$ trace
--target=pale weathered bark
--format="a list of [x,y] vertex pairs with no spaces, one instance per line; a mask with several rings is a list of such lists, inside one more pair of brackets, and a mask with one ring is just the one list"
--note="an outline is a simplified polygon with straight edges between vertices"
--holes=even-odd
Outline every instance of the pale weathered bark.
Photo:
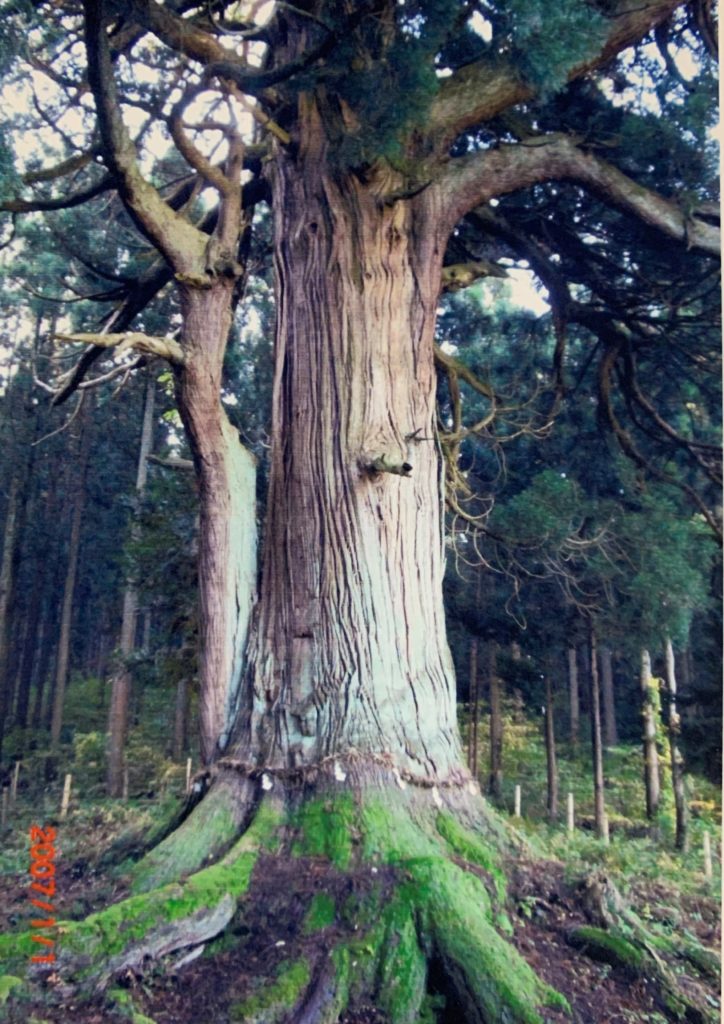
[[[124,752],[128,727],[128,711],[132,680],[128,659],[135,646],[138,600],[137,581],[129,575],[124,591],[121,627],[118,649],[118,664],[112,680],[108,722],[108,746],[107,789],[110,796],[119,797],[123,794]],[[131,531],[132,540],[137,540],[140,534],[138,519],[139,507],[147,482],[147,461],[153,445],[154,408],[155,402],[155,377],[149,372],[146,383],[135,487],[135,498]]]
[[231,425],[220,402],[222,365],[230,324],[233,281],[221,279],[209,288],[182,287],[181,292],[184,323],[182,341],[187,358],[184,367],[176,370],[176,396],[192,452],[199,486],[199,507],[200,511],[198,569],[200,610],[199,701],[201,757],[208,764],[226,747],[237,703],[247,637],[257,584],[257,531],[255,513],[256,481],[256,459],[241,443],[237,430]]
[[642,697],[644,776],[646,807],[646,814],[649,819],[654,819],[658,813],[660,798],[660,774],[657,741],[657,724],[659,712],[659,699],[658,680],[652,676],[650,655],[647,649],[641,651],[641,663],[640,682]]
[[667,636],[665,643],[666,677],[668,692],[668,729],[670,749],[672,784],[674,798],[676,821],[676,835],[675,842],[677,849],[685,850],[687,845],[688,809],[687,805],[684,772],[684,762],[679,743],[681,731],[681,721],[677,708],[677,686],[675,657],[671,638]]
[[575,647],[568,647],[569,711],[569,733],[571,745],[576,749],[579,742],[580,716],[579,691],[577,651]]
[[556,822],[558,815],[558,805],[559,783],[557,765],[554,708],[554,693],[551,666],[547,667],[545,682],[546,693],[545,708],[545,741],[547,776],[547,814],[550,822]]
[[501,681],[497,671],[497,647],[492,641],[488,648],[488,671],[490,714],[490,758],[488,788],[488,792],[498,800],[502,799],[503,777],[503,764],[502,760],[504,735],[503,726],[501,691]]
[[606,747],[615,746],[618,742],[618,735],[615,706],[615,699],[612,658],[611,648],[602,645],[600,649],[599,654],[604,720],[604,742]]
[[435,386],[433,332],[445,239],[439,231],[438,193],[430,189],[408,200],[385,204],[381,197],[400,183],[381,170],[371,183],[327,167],[323,126],[313,106],[302,103],[300,134],[304,144],[294,156],[280,151],[269,168],[273,185],[278,306],[270,487],[259,615],[251,641],[248,695],[236,746],[243,758],[273,766],[311,766],[330,756],[379,758],[416,778],[465,778],[455,715],[455,688],[442,607],[443,546],[440,500],[440,462],[435,441]]
[[79,557],[82,522],[86,496],[86,475],[90,444],[90,429],[89,418],[86,413],[81,422],[77,471],[72,502],[67,568],[64,584],[57,652],[50,733],[52,761],[57,756],[62,727],[65,693],[68,674],[73,605]]
[[594,810],[596,831],[600,839],[608,840],[608,825],[605,806],[603,751],[601,721],[600,690],[597,649],[597,641],[594,629],[591,627],[590,640],[590,678],[591,724],[594,792]]

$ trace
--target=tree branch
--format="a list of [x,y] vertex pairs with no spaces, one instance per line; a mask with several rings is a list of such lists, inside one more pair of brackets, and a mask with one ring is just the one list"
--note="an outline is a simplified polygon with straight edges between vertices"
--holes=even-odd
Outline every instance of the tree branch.
[[572,138],[557,133],[536,138],[535,144],[523,143],[502,146],[450,161],[445,170],[433,187],[439,188],[447,198],[450,228],[476,206],[495,198],[545,181],[568,180],[579,184],[609,205],[630,214],[673,239],[713,256],[720,257],[720,229],[702,220],[687,216],[676,204],[639,184],[599,157],[580,148]]
[[[439,93],[433,104],[426,128],[430,134],[440,136],[444,146],[466,129],[491,119],[508,108],[531,99],[535,94],[534,88],[520,78],[514,64],[495,62],[487,58],[464,67],[442,82]],[[610,31],[599,53],[571,69],[567,78],[572,80],[606,63],[622,50],[640,40],[682,4],[682,0],[653,0],[632,6],[628,0],[621,0],[610,17]]]
[[86,46],[88,59],[88,78],[95,100],[105,161],[116,180],[119,193],[130,215],[143,234],[161,251],[177,273],[193,274],[203,271],[206,236],[173,210],[141,175],[134,145],[123,122],[117,94],[105,25],[103,0],[84,0]]
[[154,337],[138,332],[127,332],[125,333],[90,333],[54,334],[55,338],[63,342],[88,344],[105,348],[116,348],[118,353],[131,349],[149,355],[160,357],[175,365],[185,365],[185,354],[179,343],[172,339]]

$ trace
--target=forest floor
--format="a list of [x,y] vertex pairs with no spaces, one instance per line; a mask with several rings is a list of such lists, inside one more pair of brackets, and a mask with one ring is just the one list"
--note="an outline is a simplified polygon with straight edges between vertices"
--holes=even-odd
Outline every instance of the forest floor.
[[[510,822],[527,840],[528,852],[507,865],[514,945],[537,973],[570,1001],[573,1018],[558,1010],[543,1011],[550,1024],[667,1024],[672,1019],[647,980],[633,980],[626,970],[587,957],[567,943],[572,928],[586,923],[576,889],[579,879],[593,868],[606,871],[641,918],[664,934],[686,936],[717,953],[720,949],[720,868],[715,853],[714,880],[704,879],[699,852],[704,827],[716,840],[721,818],[716,788],[698,779],[691,779],[692,807],[691,851],[685,858],[674,851],[665,815],[658,835],[652,837],[635,811],[640,802],[639,784],[630,770],[639,754],[632,746],[615,752],[608,758],[619,766],[607,791],[614,826],[611,845],[605,846],[586,829],[588,806],[583,785],[580,789],[579,813],[583,826],[572,835],[541,820],[546,798],[540,788],[540,754],[537,731],[524,722],[508,722],[507,787],[520,777],[530,814]],[[182,965],[179,953],[150,966],[144,973],[125,971],[104,994],[77,1006],[70,995],[55,1006],[64,980],[49,966],[42,982],[48,996],[6,1005],[6,1019],[15,1024],[191,1024],[233,1024],[235,1007],[255,992],[259,979],[301,956],[317,959],[341,937],[337,923],[311,935],[304,928],[305,913],[314,894],[322,891],[338,896],[363,891],[366,877],[339,873],[321,858],[298,858],[291,874],[289,862],[265,853],[254,868],[253,903],[244,900],[230,927],[192,962]],[[58,822],[55,914],[60,919],[78,919],[123,897],[128,891],[121,872],[99,868],[98,859],[124,829],[151,823],[160,811],[153,798],[128,802],[87,802],[73,808],[66,822]],[[0,867],[0,926],[4,932],[26,929],[32,916],[28,895],[28,829],[31,824],[53,824],[52,816],[39,823],[32,813],[28,795],[22,794],[4,831]],[[431,976],[426,1024],[466,1024],[453,1005],[445,1004]],[[687,988],[711,1007],[718,1007],[720,992],[671,965]],[[374,1007],[359,1006],[342,1017],[340,1024],[387,1024],[384,1016]],[[579,762],[575,779],[586,776]]]

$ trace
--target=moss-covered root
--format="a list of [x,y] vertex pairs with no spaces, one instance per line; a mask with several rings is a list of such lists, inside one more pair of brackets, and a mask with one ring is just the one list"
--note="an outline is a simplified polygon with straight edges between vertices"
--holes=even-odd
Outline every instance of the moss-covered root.
[[627,973],[632,980],[642,976],[657,988],[662,1004],[674,1019],[699,1024],[718,1024],[720,1015],[707,1005],[706,997],[697,1000],[693,984],[686,993],[677,983],[675,975],[657,952],[655,946],[630,927],[624,931],[616,926],[605,929],[594,926],[583,926],[575,929],[568,934],[568,943],[595,959],[609,964]]
[[517,952],[493,927],[489,895],[481,880],[442,858],[423,858],[407,867],[415,887],[415,895],[423,920],[423,931],[432,937],[434,952],[441,963],[456,1001],[468,1024],[489,1024],[494,1021],[504,1021],[510,1024],[542,1024],[541,1007],[549,1005],[568,1010],[567,1001],[558,993],[543,983]]
[[[60,922],[57,927],[57,945],[58,969],[67,983],[82,989],[102,989],[111,977],[125,968],[138,966],[146,957],[156,958],[182,948],[199,945],[219,934],[231,920],[240,897],[247,891],[259,850],[271,842],[280,819],[280,809],[268,799],[259,808],[251,825],[245,834],[219,862],[192,875],[184,881],[169,884],[146,894],[137,894],[77,922]],[[35,951],[30,933],[0,937],[0,963],[26,965],[30,953]]]
[[146,892],[197,871],[227,849],[247,824],[257,800],[256,786],[247,779],[231,776],[218,780],[205,797],[170,835],[147,853],[132,870],[132,886],[134,892]]

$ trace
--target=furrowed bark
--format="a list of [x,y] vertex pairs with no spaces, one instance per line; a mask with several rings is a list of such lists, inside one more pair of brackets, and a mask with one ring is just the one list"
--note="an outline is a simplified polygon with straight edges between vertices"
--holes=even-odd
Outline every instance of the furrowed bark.
[[[110,796],[119,798],[123,792],[124,753],[128,724],[128,710],[132,681],[131,672],[127,660],[134,649],[137,619],[138,593],[135,579],[128,577],[124,593],[119,648],[119,666],[112,680],[108,724],[109,739],[108,754],[107,788]],[[135,488],[136,492],[131,537],[136,542],[140,535],[138,519],[139,504],[146,486],[147,474],[147,460],[153,446],[155,380],[153,374],[149,374],[146,383],[143,416]]]
[[273,412],[273,439],[267,528],[259,612],[249,650],[250,678],[235,746],[245,760],[275,766],[312,765],[329,756],[375,755],[395,762],[398,768],[420,777],[464,776],[455,716],[452,665],[445,638],[441,591],[440,463],[435,442],[435,386],[433,332],[445,239],[436,228],[441,216],[434,191],[389,205],[379,199],[399,183],[387,177],[364,184],[354,175],[329,168],[322,121],[310,100],[301,100],[300,137],[305,141],[295,159],[280,149],[270,167],[275,219],[275,265],[279,296]]
[[179,409],[190,444],[199,485],[200,517],[198,570],[201,613],[200,684],[201,755],[204,763],[210,763],[226,746],[238,699],[247,634],[256,592],[256,559],[257,533],[255,513],[256,459],[241,443],[237,431],[230,423],[220,401],[222,363],[230,322],[232,281],[218,278],[210,288],[182,287],[183,337],[186,365],[176,371],[176,392]]

